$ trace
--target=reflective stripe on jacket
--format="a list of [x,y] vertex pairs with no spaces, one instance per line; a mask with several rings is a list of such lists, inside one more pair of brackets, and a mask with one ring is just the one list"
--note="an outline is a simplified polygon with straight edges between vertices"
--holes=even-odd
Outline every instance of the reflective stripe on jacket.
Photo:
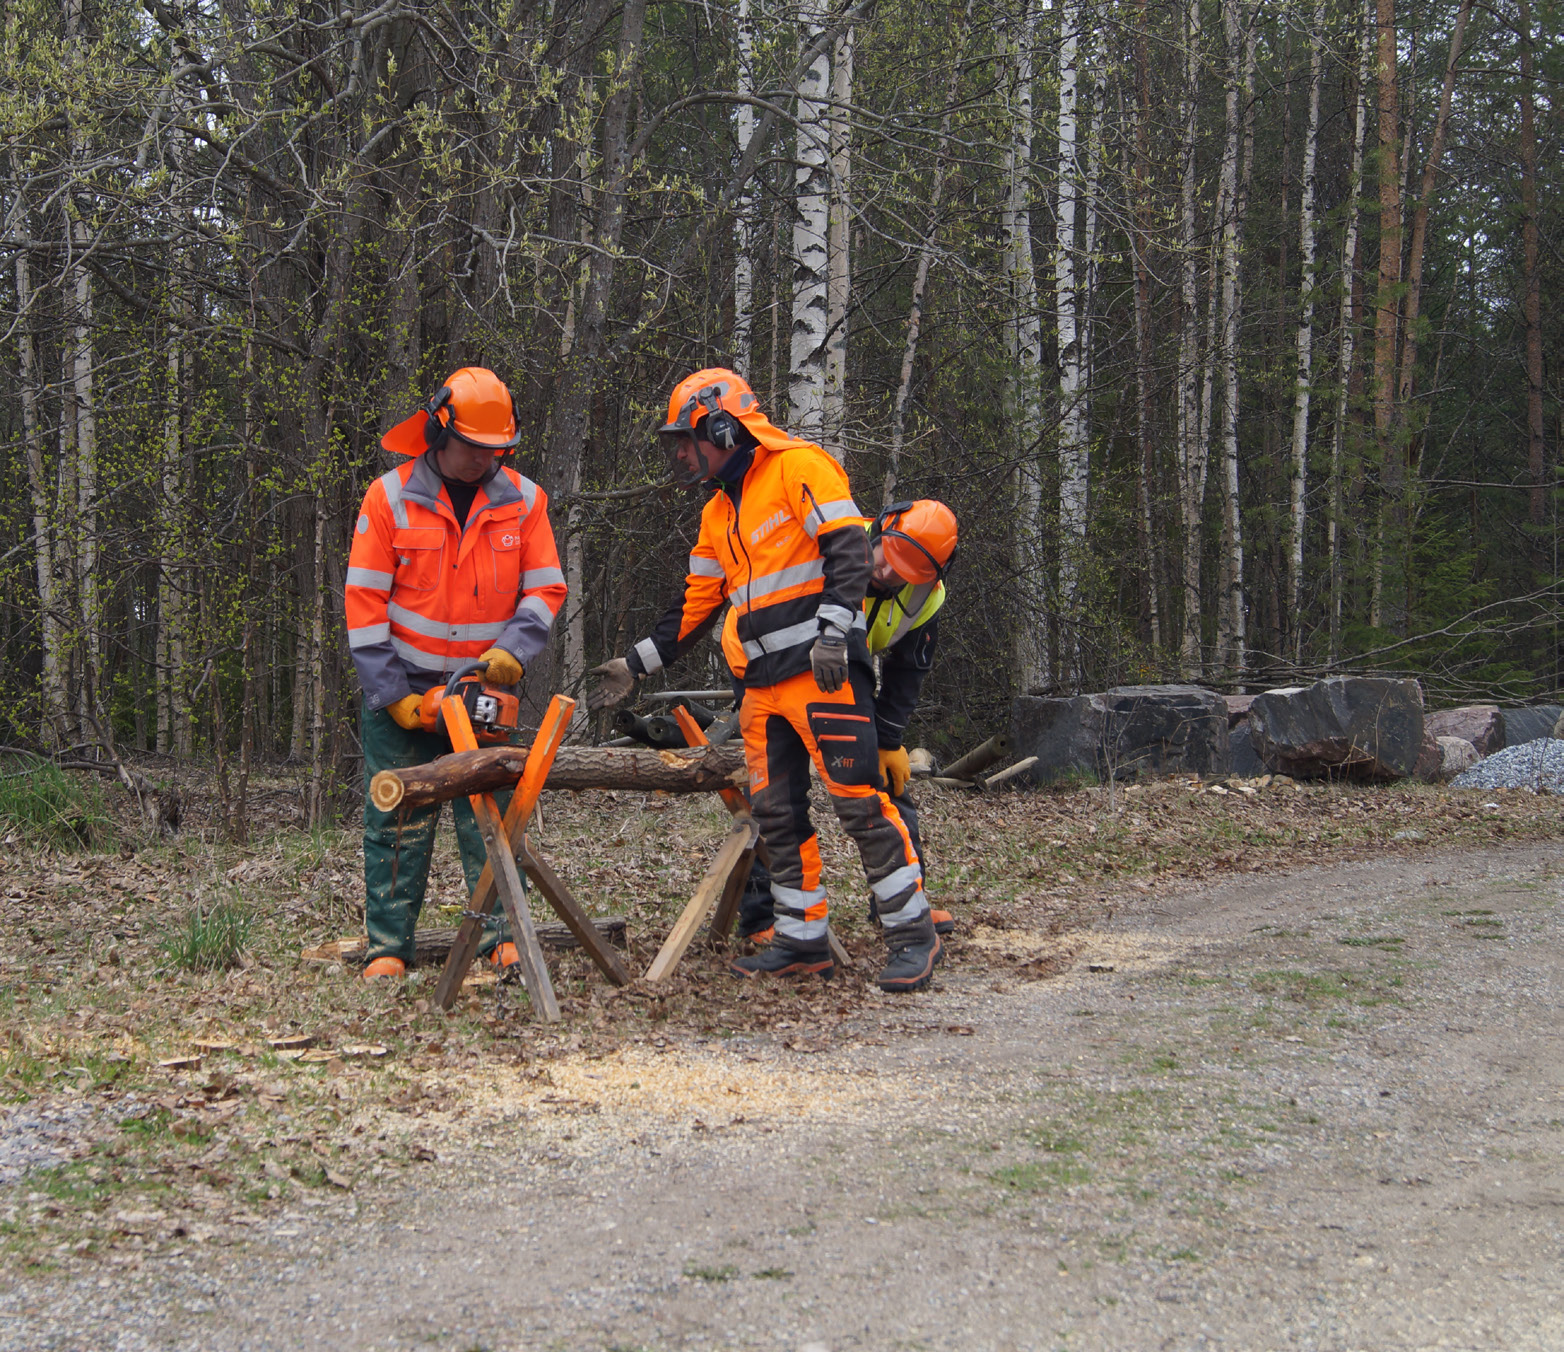
[[357,519],[347,569],[345,601],[349,646],[369,708],[378,709],[442,683],[454,669],[492,647],[504,648],[526,666],[541,652],[566,593],[542,488],[512,469],[500,469],[479,491],[461,528],[437,472],[426,454],[387,472],[369,486]]
[[809,668],[809,651],[826,624],[850,634],[850,653],[866,661],[862,604],[871,568],[864,517],[853,500],[845,472],[836,460],[813,443],[795,442],[782,449],[755,448],[753,461],[737,487],[738,505],[727,491],[716,491],[704,506],[698,539],[690,555],[683,597],[627,655],[633,671],[652,673],[678,658],[700,637],[726,599],[731,605],[723,626],[723,653],[733,673],[749,685],[772,685]]

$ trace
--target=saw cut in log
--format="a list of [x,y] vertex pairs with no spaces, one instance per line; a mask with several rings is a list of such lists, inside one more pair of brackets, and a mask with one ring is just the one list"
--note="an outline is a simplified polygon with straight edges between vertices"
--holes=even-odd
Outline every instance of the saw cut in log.
[[[745,765],[742,744],[674,751],[643,748],[561,747],[556,755],[544,787],[553,790],[613,789],[678,793],[714,792],[732,786]],[[419,808],[473,794],[514,787],[523,772],[529,747],[501,746],[456,753],[421,766],[379,771],[371,780],[370,801],[382,811]]]

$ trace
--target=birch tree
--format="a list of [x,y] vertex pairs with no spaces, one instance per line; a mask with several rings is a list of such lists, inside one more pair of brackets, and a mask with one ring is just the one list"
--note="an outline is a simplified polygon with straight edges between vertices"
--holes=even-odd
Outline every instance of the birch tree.
[[1301,661],[1302,624],[1300,606],[1302,594],[1308,477],[1309,421],[1313,374],[1313,326],[1317,284],[1315,206],[1320,99],[1324,68],[1325,0],[1316,0],[1309,31],[1309,80],[1308,109],[1303,146],[1299,218],[1300,286],[1300,315],[1297,329],[1289,502],[1285,622],[1288,627],[1290,655],[1295,664]]
[[828,115],[830,147],[828,269],[826,315],[827,334],[822,399],[822,437],[846,464],[845,439],[848,326],[851,285],[851,225],[852,119],[854,30],[850,25],[837,37],[831,69],[831,100]]
[[1059,526],[1059,599],[1066,622],[1058,647],[1061,682],[1072,688],[1079,678],[1078,633],[1073,622],[1080,604],[1080,573],[1085,554],[1089,460],[1079,323],[1080,298],[1077,282],[1077,213],[1081,176],[1078,148],[1077,94],[1081,15],[1080,0],[1062,0],[1057,127],[1057,205],[1054,259],[1057,337],[1059,356],[1059,451],[1060,473]]
[[[748,380],[752,375],[754,310],[754,259],[752,253],[752,233],[754,229],[755,197],[753,182],[746,180],[734,212],[734,322],[733,367]],[[736,91],[739,97],[735,112],[737,148],[741,158],[747,154],[755,129],[755,115],[754,52],[755,24],[752,0],[737,0],[736,28],[737,46]]]
[[1031,0],[1022,0],[1014,31],[1008,38],[1009,68],[1006,72],[1008,99],[1001,228],[1005,244],[1006,307],[1007,411],[1015,446],[1014,568],[1020,602],[1014,663],[1018,687],[1023,691],[1045,683],[1049,669],[1046,611],[1046,564],[1042,548],[1042,481],[1038,454],[1043,435],[1041,397],[1042,336],[1031,230],[1030,190],[1032,168],[1034,44],[1036,19]]
[[1186,680],[1203,674],[1201,585],[1202,517],[1208,460],[1208,445],[1202,413],[1198,296],[1199,250],[1197,246],[1197,143],[1201,29],[1199,0],[1186,0],[1182,12],[1183,80],[1180,92],[1181,141],[1180,146],[1181,181],[1179,240],[1181,280],[1180,331],[1177,379],[1177,437],[1181,518],[1182,580],[1182,628],[1180,663]]
[[[821,48],[802,72],[796,87],[797,140],[792,201],[792,249],[793,283],[789,376],[790,428],[799,436],[819,442],[826,433],[825,414],[827,351],[830,336],[829,313],[830,158],[831,140],[829,101],[832,78],[830,48]],[[800,18],[805,47],[816,44],[826,28],[827,14],[819,0],[804,0]]]
[[1226,111],[1227,137],[1222,169],[1221,316],[1218,345],[1223,395],[1221,411],[1223,534],[1222,592],[1219,603],[1219,652],[1226,671],[1241,674],[1246,666],[1246,607],[1244,595],[1243,544],[1238,452],[1238,418],[1239,412],[1238,353],[1242,315],[1242,242],[1252,164],[1255,34],[1251,16],[1245,14],[1238,0],[1223,0],[1223,22],[1228,58]]

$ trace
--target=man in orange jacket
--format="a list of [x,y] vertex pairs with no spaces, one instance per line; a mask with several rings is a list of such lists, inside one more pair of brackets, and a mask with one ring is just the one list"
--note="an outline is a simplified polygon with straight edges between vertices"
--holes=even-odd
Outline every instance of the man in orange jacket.
[[[566,592],[542,488],[500,462],[519,440],[511,397],[505,385],[488,369],[465,366],[452,374],[431,399],[382,438],[383,448],[409,458],[370,485],[356,522],[346,579],[346,611],[349,645],[364,694],[361,724],[366,786],[378,770],[426,763],[451,750],[444,735],[423,730],[418,709],[424,694],[465,662],[487,661],[486,681],[513,686],[545,644]],[[414,928],[424,898],[439,804],[398,817],[375,809],[365,792],[366,925],[369,943],[365,977],[402,976],[412,958]],[[452,806],[468,890],[476,885],[487,855],[469,802],[461,797]],[[517,961],[499,916],[487,928],[483,947],[501,967]]]
[[661,435],[682,482],[715,482],[688,565],[683,596],[629,653],[594,670],[602,680],[590,702],[598,707],[627,696],[639,679],[678,659],[706,632],[727,600],[735,620],[723,628],[723,654],[743,689],[740,717],[754,814],[769,851],[776,937],[767,948],[729,964],[737,977],[833,975],[819,847],[809,814],[809,760],[818,767],[839,819],[858,847],[891,955],[878,981],[884,991],[914,991],[928,984],[942,947],[931,920],[916,853],[895,805],[882,790],[875,729],[873,675],[865,642],[863,602],[872,569],[865,519],[855,504],[843,468],[819,446],[792,437],[768,422],[747,382],[728,369],[699,370],[675,386]]

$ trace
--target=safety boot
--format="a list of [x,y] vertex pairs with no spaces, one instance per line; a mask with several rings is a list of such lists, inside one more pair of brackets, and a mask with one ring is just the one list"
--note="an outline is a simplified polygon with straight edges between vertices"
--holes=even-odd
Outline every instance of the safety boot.
[[905,993],[920,990],[929,985],[934,967],[941,960],[943,945],[930,916],[926,914],[916,921],[887,931],[886,940],[890,951],[888,961],[878,978],[879,988],[889,993]]
[[729,961],[729,970],[733,975],[752,980],[762,975],[792,978],[817,975],[828,982],[834,974],[835,966],[826,937],[816,941],[799,942],[779,937],[754,954]]
[[948,934],[953,931],[955,924],[954,916],[948,911],[940,909],[931,909],[930,916],[936,933],[942,935]]
[[383,956],[370,962],[363,971],[362,978],[367,981],[385,977],[400,978],[405,977],[406,965],[402,959],[392,956]]

